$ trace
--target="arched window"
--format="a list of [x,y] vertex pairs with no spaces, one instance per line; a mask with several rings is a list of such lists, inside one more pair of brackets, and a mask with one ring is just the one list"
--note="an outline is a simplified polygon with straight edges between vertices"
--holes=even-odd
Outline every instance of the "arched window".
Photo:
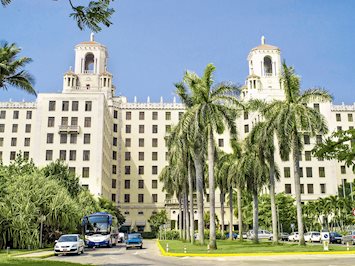
[[93,72],[94,70],[94,55],[91,53],[87,53],[85,57],[85,63],[84,67],[85,72]]
[[272,61],[270,56],[265,56],[264,59],[264,72],[266,76],[271,76],[272,74]]

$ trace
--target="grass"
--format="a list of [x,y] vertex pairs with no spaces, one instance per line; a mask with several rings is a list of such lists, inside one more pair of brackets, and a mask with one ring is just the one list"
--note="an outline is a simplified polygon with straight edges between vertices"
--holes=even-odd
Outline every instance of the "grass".
[[5,256],[0,256],[0,265],[9,266],[35,266],[39,265],[48,266],[72,266],[77,265],[79,264],[65,262],[53,261],[44,260],[24,259],[19,259],[11,257]]
[[[167,244],[169,245],[169,253],[184,253],[184,249],[186,246],[186,253],[195,254],[229,254],[252,253],[281,253],[304,252],[323,252],[323,245],[312,245],[300,246],[297,244],[280,243],[279,245],[273,245],[272,242],[260,242],[259,244],[255,244],[250,241],[242,241],[244,242],[237,241],[221,240],[217,240],[217,244],[218,250],[213,250],[207,251],[207,244],[202,246],[197,244],[194,245],[177,240],[169,240],[165,241],[161,240],[160,242],[161,246],[165,249]],[[337,245],[329,245],[329,251],[346,251],[346,247]],[[350,250],[354,250],[352,247]]]

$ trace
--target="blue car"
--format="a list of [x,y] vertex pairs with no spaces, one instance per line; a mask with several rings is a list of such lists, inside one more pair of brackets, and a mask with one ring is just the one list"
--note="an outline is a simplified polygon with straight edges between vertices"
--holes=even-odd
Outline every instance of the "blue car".
[[143,247],[143,239],[140,233],[131,233],[130,235],[129,233],[126,242],[126,249],[133,247],[142,249]]
[[[233,239],[237,239],[238,238],[238,234],[233,232],[232,235]],[[229,232],[225,234],[227,235],[225,235],[228,240],[229,238],[229,233]]]

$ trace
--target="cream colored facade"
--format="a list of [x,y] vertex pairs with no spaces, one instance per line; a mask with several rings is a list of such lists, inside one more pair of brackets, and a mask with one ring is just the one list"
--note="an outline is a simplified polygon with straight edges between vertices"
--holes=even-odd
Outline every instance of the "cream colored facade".
[[[128,102],[124,96],[114,96],[115,88],[112,83],[112,74],[107,71],[108,52],[105,46],[96,42],[92,34],[89,42],[82,42],[75,47],[75,68],[64,74],[62,93],[40,93],[36,102],[0,102],[0,155],[4,164],[9,164],[15,157],[16,152],[22,151],[26,157],[33,158],[36,165],[43,166],[57,159],[61,159],[66,162],[72,171],[79,175],[81,184],[86,187],[96,196],[102,196],[116,202],[126,217],[125,226],[133,230],[150,230],[147,220],[155,212],[166,208],[173,225],[178,219],[178,203],[176,199],[162,191],[163,186],[158,179],[159,173],[167,163],[167,150],[164,137],[168,134],[171,126],[176,124],[184,111],[184,106],[174,101],[151,103],[148,97],[147,102]],[[262,37],[262,43],[251,50],[247,58],[249,71],[241,97],[245,101],[254,98],[267,100],[282,99],[284,95],[279,81],[281,69],[281,53],[278,47],[266,44]],[[336,194],[337,188],[343,181],[352,182],[355,176],[350,169],[335,161],[320,161],[309,155],[318,138],[306,138],[301,162],[302,174],[301,183],[303,187],[302,200],[306,201]],[[319,108],[328,123],[330,132],[341,129],[347,129],[355,126],[355,105],[334,105],[330,103],[313,103],[312,107]],[[291,161],[283,162],[276,153],[276,161],[281,173],[281,179],[276,185],[276,191],[294,194],[294,185]],[[240,138],[244,138],[261,117],[255,113],[243,115],[237,119]],[[230,153],[228,133],[216,137],[216,144]],[[216,214],[220,216],[220,204],[217,190]],[[225,215],[227,225],[229,217]],[[204,205],[208,209],[208,201]]]

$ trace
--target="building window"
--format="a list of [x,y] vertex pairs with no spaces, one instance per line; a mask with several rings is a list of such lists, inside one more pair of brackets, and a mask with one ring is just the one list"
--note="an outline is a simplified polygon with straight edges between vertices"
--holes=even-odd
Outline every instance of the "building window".
[[77,142],[77,134],[71,134],[70,137],[70,143],[72,144],[76,144]]
[[[144,215],[144,212],[142,211],[138,211],[138,215]],[[138,228],[138,232],[141,232],[139,230]]]
[[244,114],[244,120],[248,120],[249,116],[247,111],[245,111]]
[[346,167],[345,166],[341,166],[341,174],[346,174]]
[[130,180],[124,180],[124,188],[126,189],[130,189],[131,185]]
[[112,179],[112,188],[116,188],[116,179]]
[[48,117],[48,127],[54,127],[55,117]]
[[125,173],[126,175],[130,175],[131,171],[131,170],[130,166],[125,166]]
[[118,118],[118,114],[117,110],[114,110],[113,115],[115,120],[116,119]]
[[284,177],[286,178],[290,178],[290,167],[284,167]]
[[0,124],[0,131],[2,134],[5,130],[5,124]]
[[10,160],[15,160],[16,156],[16,152],[15,151],[11,151],[10,154]]
[[11,146],[16,146],[17,144],[17,138],[11,138]]
[[349,113],[348,116],[348,122],[353,122],[353,114]]
[[83,161],[89,161],[90,159],[90,150],[84,150],[83,153]]
[[285,184],[285,193],[287,194],[291,194],[291,184]]
[[7,111],[3,110],[1,111],[0,112],[0,119],[5,119],[6,117],[6,112]]
[[125,128],[125,133],[131,133],[131,125],[126,125]]
[[55,101],[49,101],[49,111],[55,111],[55,107],[56,103]]
[[144,125],[139,125],[139,133],[144,133]]
[[72,111],[78,111],[79,107],[79,102],[77,101],[72,101]]
[[53,158],[53,151],[51,150],[46,150],[46,161],[52,160]]
[[319,177],[325,177],[325,168],[323,167],[319,167]]
[[84,134],[84,144],[90,144],[91,142],[91,135],[89,134]]
[[152,147],[158,147],[158,139],[157,138],[153,138],[152,141]]
[[310,167],[306,167],[306,176],[310,178],[313,176],[312,173],[312,168]]
[[341,114],[340,113],[336,113],[336,121],[339,122],[341,121]]
[[23,157],[24,155],[24,159],[27,160],[29,159],[29,152],[27,151],[25,151]]
[[171,133],[171,125],[166,125],[165,128],[166,133]]
[[71,125],[73,126],[77,126],[78,124],[78,117],[71,117]]
[[158,166],[152,166],[152,173],[153,175],[157,175],[158,173]]
[[53,133],[47,133],[47,144],[52,144],[53,143],[54,135]]
[[82,177],[85,178],[89,178],[89,167],[83,167],[82,170]]
[[17,133],[18,131],[18,124],[13,124],[12,127],[12,133]]
[[61,120],[61,125],[68,126],[68,117],[62,117]]
[[85,184],[83,184],[82,187],[84,190],[89,190],[89,185]]
[[145,113],[143,112],[139,112],[139,120],[144,120],[145,116]]
[[320,107],[319,103],[314,103],[313,106],[313,108],[319,112],[320,112]]
[[112,194],[111,199],[113,202],[116,202],[116,194]]
[[115,136],[113,139],[113,146],[117,146],[117,138]]
[[152,120],[158,120],[158,112],[152,112]]
[[139,147],[144,147],[144,139],[143,138],[139,138]]
[[157,161],[158,155],[158,153],[156,152],[152,152],[152,159],[153,161]]
[[131,159],[131,153],[129,152],[125,152],[125,161],[130,161]]
[[301,194],[304,194],[304,184],[300,184],[300,190]]
[[69,101],[63,101],[62,104],[62,111],[68,111],[69,109]]
[[131,147],[131,139],[130,138],[126,138],[125,141],[125,147]]
[[117,166],[116,165],[112,165],[112,174],[117,174]]
[[130,203],[130,194],[124,194],[124,202],[126,203]]
[[337,126],[337,131],[342,131],[342,126]]
[[169,152],[165,152],[165,161],[168,161],[169,159]]
[[19,111],[15,110],[14,112],[13,110],[13,119],[18,119],[19,117]]
[[299,167],[299,177],[302,178],[303,176],[303,168],[301,167]]
[[325,194],[326,192],[326,184],[320,184],[320,190],[321,194]]
[[244,132],[247,133],[249,132],[249,125],[244,125]]
[[69,155],[69,160],[72,161],[76,161],[76,150],[70,150]]
[[27,146],[25,147],[30,146],[30,138],[25,138],[24,141],[24,146]]
[[313,194],[314,192],[313,188],[313,184],[307,184],[307,188],[308,194]]
[[152,180],[152,189],[157,189],[158,185],[158,181],[156,180]]
[[112,158],[113,160],[117,160],[117,153],[118,152],[114,151],[112,153]]
[[224,147],[224,139],[218,139],[218,147]]
[[92,101],[85,101],[85,111],[92,111]]
[[144,203],[144,194],[138,194],[138,203]]
[[138,180],[138,189],[143,189],[144,187],[144,180]]
[[171,112],[166,112],[165,115],[165,120],[171,120]]
[[25,133],[30,133],[31,131],[31,124],[26,124],[25,127]]
[[84,127],[91,127],[91,117],[85,117],[84,122]]
[[144,166],[139,166],[138,169],[138,174],[140,175],[144,175]]
[[305,161],[311,161],[311,151],[305,151]]
[[117,124],[113,124],[113,132],[118,132],[118,129]]
[[139,160],[142,161],[144,160],[144,152],[139,152],[138,155]]
[[60,134],[60,143],[62,144],[66,144],[67,142],[67,134]]
[[158,201],[158,195],[156,194],[152,194],[152,201],[153,203],[157,203]]
[[4,138],[1,137],[0,140],[0,147],[3,147]]
[[27,111],[26,114],[26,119],[32,119],[32,111]]
[[75,167],[69,167],[69,172],[71,175],[75,175]]
[[322,142],[322,135],[316,135],[316,144],[321,144]]
[[304,144],[310,144],[310,136],[307,134],[305,134],[304,137]]
[[132,112],[128,111],[126,113],[126,120],[131,120],[131,113]]
[[66,150],[60,150],[59,155],[59,159],[62,160],[66,160]]
[[179,120],[181,120],[182,116],[183,118],[184,112],[179,112],[178,115]]

